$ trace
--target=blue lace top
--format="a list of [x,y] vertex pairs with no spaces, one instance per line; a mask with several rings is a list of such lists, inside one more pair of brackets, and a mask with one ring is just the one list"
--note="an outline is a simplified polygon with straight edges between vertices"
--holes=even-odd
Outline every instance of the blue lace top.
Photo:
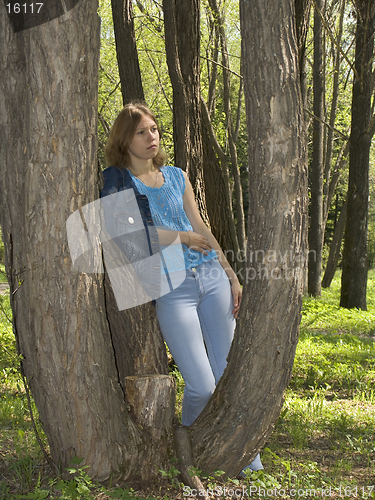
[[[183,196],[185,189],[185,180],[181,168],[170,166],[164,166],[160,169],[164,178],[164,184],[160,187],[151,187],[147,186],[139,179],[130,173],[140,193],[146,195],[148,199],[152,217],[155,227],[180,231],[193,231],[192,226],[183,208]],[[181,270],[181,258],[179,259],[177,250],[182,248],[184,260],[185,269],[189,269],[217,257],[215,250],[211,250],[207,255],[191,249],[182,243],[181,247],[178,245],[171,245],[167,247],[163,247],[163,254],[167,261],[168,265],[168,271]]]

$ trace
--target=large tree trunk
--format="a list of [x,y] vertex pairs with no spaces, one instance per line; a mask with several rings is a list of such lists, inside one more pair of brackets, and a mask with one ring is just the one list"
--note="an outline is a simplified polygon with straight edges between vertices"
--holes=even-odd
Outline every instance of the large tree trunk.
[[[249,137],[250,215],[252,230],[248,237],[247,268],[248,274],[237,327],[226,370],[211,400],[192,427],[193,452],[199,467],[206,471],[219,467],[230,475],[235,474],[254,457],[269,435],[282,406],[284,389],[290,378],[298,336],[303,284],[302,260],[306,249],[305,233],[306,219],[306,155],[303,113],[301,100],[297,49],[295,39],[294,3],[289,0],[266,3],[262,0],[240,1],[245,96]],[[249,257],[257,250],[263,258],[261,262],[250,262]]]
[[[99,197],[98,174],[96,161],[98,60],[99,54],[99,22],[96,2],[81,2],[63,17],[28,31],[12,34],[4,9],[0,13],[0,30],[2,41],[1,66],[6,78],[1,79],[0,155],[3,160],[0,179],[1,201],[1,222],[5,247],[5,262],[10,285],[15,334],[19,351],[23,358],[22,369],[30,385],[55,463],[64,468],[75,454],[84,458],[91,475],[100,480],[116,477],[148,479],[156,474],[162,463],[167,467],[166,448],[130,419],[121,386],[107,319],[102,275],[79,273],[73,269],[67,241],[66,221],[71,213]],[[162,406],[173,404],[173,398],[162,402]],[[135,360],[134,365],[140,364],[143,360]]]
[[372,111],[371,100],[373,89],[372,63],[374,51],[375,5],[375,0],[357,0],[356,5],[357,17],[356,40],[355,71],[352,102],[352,116],[349,158],[349,174],[347,220],[346,225],[343,257],[342,284],[340,306],[348,308],[356,307],[363,310],[367,309],[366,299],[367,281],[367,240],[368,218],[369,168],[369,154],[372,136],[370,129]]
[[317,296],[321,295],[321,277],[322,261],[323,239],[323,171],[324,126],[323,128],[324,112],[324,81],[325,83],[323,62],[324,46],[323,27],[320,14],[316,9],[322,10],[323,0],[316,0],[316,7],[314,17],[314,56],[313,79],[314,96],[313,107],[315,118],[313,122],[313,153],[311,165],[310,180],[310,188],[311,192],[310,209],[309,248],[308,275],[308,292],[310,295]]
[[114,29],[116,46],[117,59],[121,84],[121,89],[124,105],[132,100],[144,101],[144,95],[139,65],[134,26],[132,0],[111,0],[112,8],[112,13]]

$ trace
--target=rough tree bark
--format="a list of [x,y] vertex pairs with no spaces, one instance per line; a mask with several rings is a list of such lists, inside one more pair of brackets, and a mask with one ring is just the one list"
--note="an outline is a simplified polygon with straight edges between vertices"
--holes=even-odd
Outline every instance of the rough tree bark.
[[115,37],[117,58],[123,101],[124,105],[133,100],[144,101],[144,95],[139,65],[134,26],[132,0],[111,0],[113,21]]
[[[240,5],[245,97],[249,137],[250,215],[252,230],[248,237],[247,267],[248,275],[234,340],[228,359],[228,365],[208,405],[193,425],[191,434],[193,453],[199,467],[206,471],[219,467],[230,475],[235,474],[254,457],[269,435],[282,405],[282,393],[290,378],[298,335],[303,285],[302,261],[306,248],[306,153],[295,30],[294,1],[284,0],[265,4],[264,0],[241,0]],[[249,261],[255,252],[264,259],[259,262]]]
[[372,63],[374,55],[375,0],[359,0],[355,2],[357,17],[355,63],[355,70],[352,101],[352,115],[349,157],[349,179],[347,200],[348,202],[343,257],[340,306],[348,308],[356,307],[363,310],[367,309],[366,297],[367,283],[367,240],[368,218],[369,168],[369,154],[373,133],[371,129],[372,107],[371,100],[374,88],[372,70]]
[[324,137],[324,128],[323,124],[324,116],[324,94],[325,80],[323,63],[324,45],[324,36],[322,23],[319,10],[322,12],[323,0],[316,0],[316,8],[314,14],[314,50],[313,83],[314,94],[313,105],[313,113],[316,118],[313,122],[313,152],[310,173],[310,188],[311,192],[310,209],[309,246],[308,277],[308,294],[315,296],[321,296],[321,280],[323,237],[323,159]]

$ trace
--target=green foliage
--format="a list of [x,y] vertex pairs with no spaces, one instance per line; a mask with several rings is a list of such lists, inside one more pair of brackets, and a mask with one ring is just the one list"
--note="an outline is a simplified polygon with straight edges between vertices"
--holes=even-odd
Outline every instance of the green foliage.
[[60,492],[59,500],[72,499],[87,499],[92,498],[91,491],[96,488],[91,479],[87,474],[86,469],[90,468],[87,466],[83,466],[79,467],[83,459],[76,456],[72,458],[72,464],[76,466],[67,469],[67,470],[73,478],[69,480],[60,479],[51,481],[50,484],[53,490]]
[[9,298],[9,292],[6,292],[0,295],[0,336],[1,340],[0,355],[0,372],[2,375],[4,382],[18,380],[19,376],[18,370],[20,362],[19,358],[17,354],[14,336],[12,328],[12,316]]

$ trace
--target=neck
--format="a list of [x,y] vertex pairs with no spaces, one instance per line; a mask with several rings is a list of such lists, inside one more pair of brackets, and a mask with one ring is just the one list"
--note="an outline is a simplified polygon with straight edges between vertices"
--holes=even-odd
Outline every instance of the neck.
[[156,170],[156,169],[153,164],[153,160],[152,159],[148,160],[135,160],[133,158],[128,168],[131,172],[132,174],[136,176],[143,175],[147,174]]

